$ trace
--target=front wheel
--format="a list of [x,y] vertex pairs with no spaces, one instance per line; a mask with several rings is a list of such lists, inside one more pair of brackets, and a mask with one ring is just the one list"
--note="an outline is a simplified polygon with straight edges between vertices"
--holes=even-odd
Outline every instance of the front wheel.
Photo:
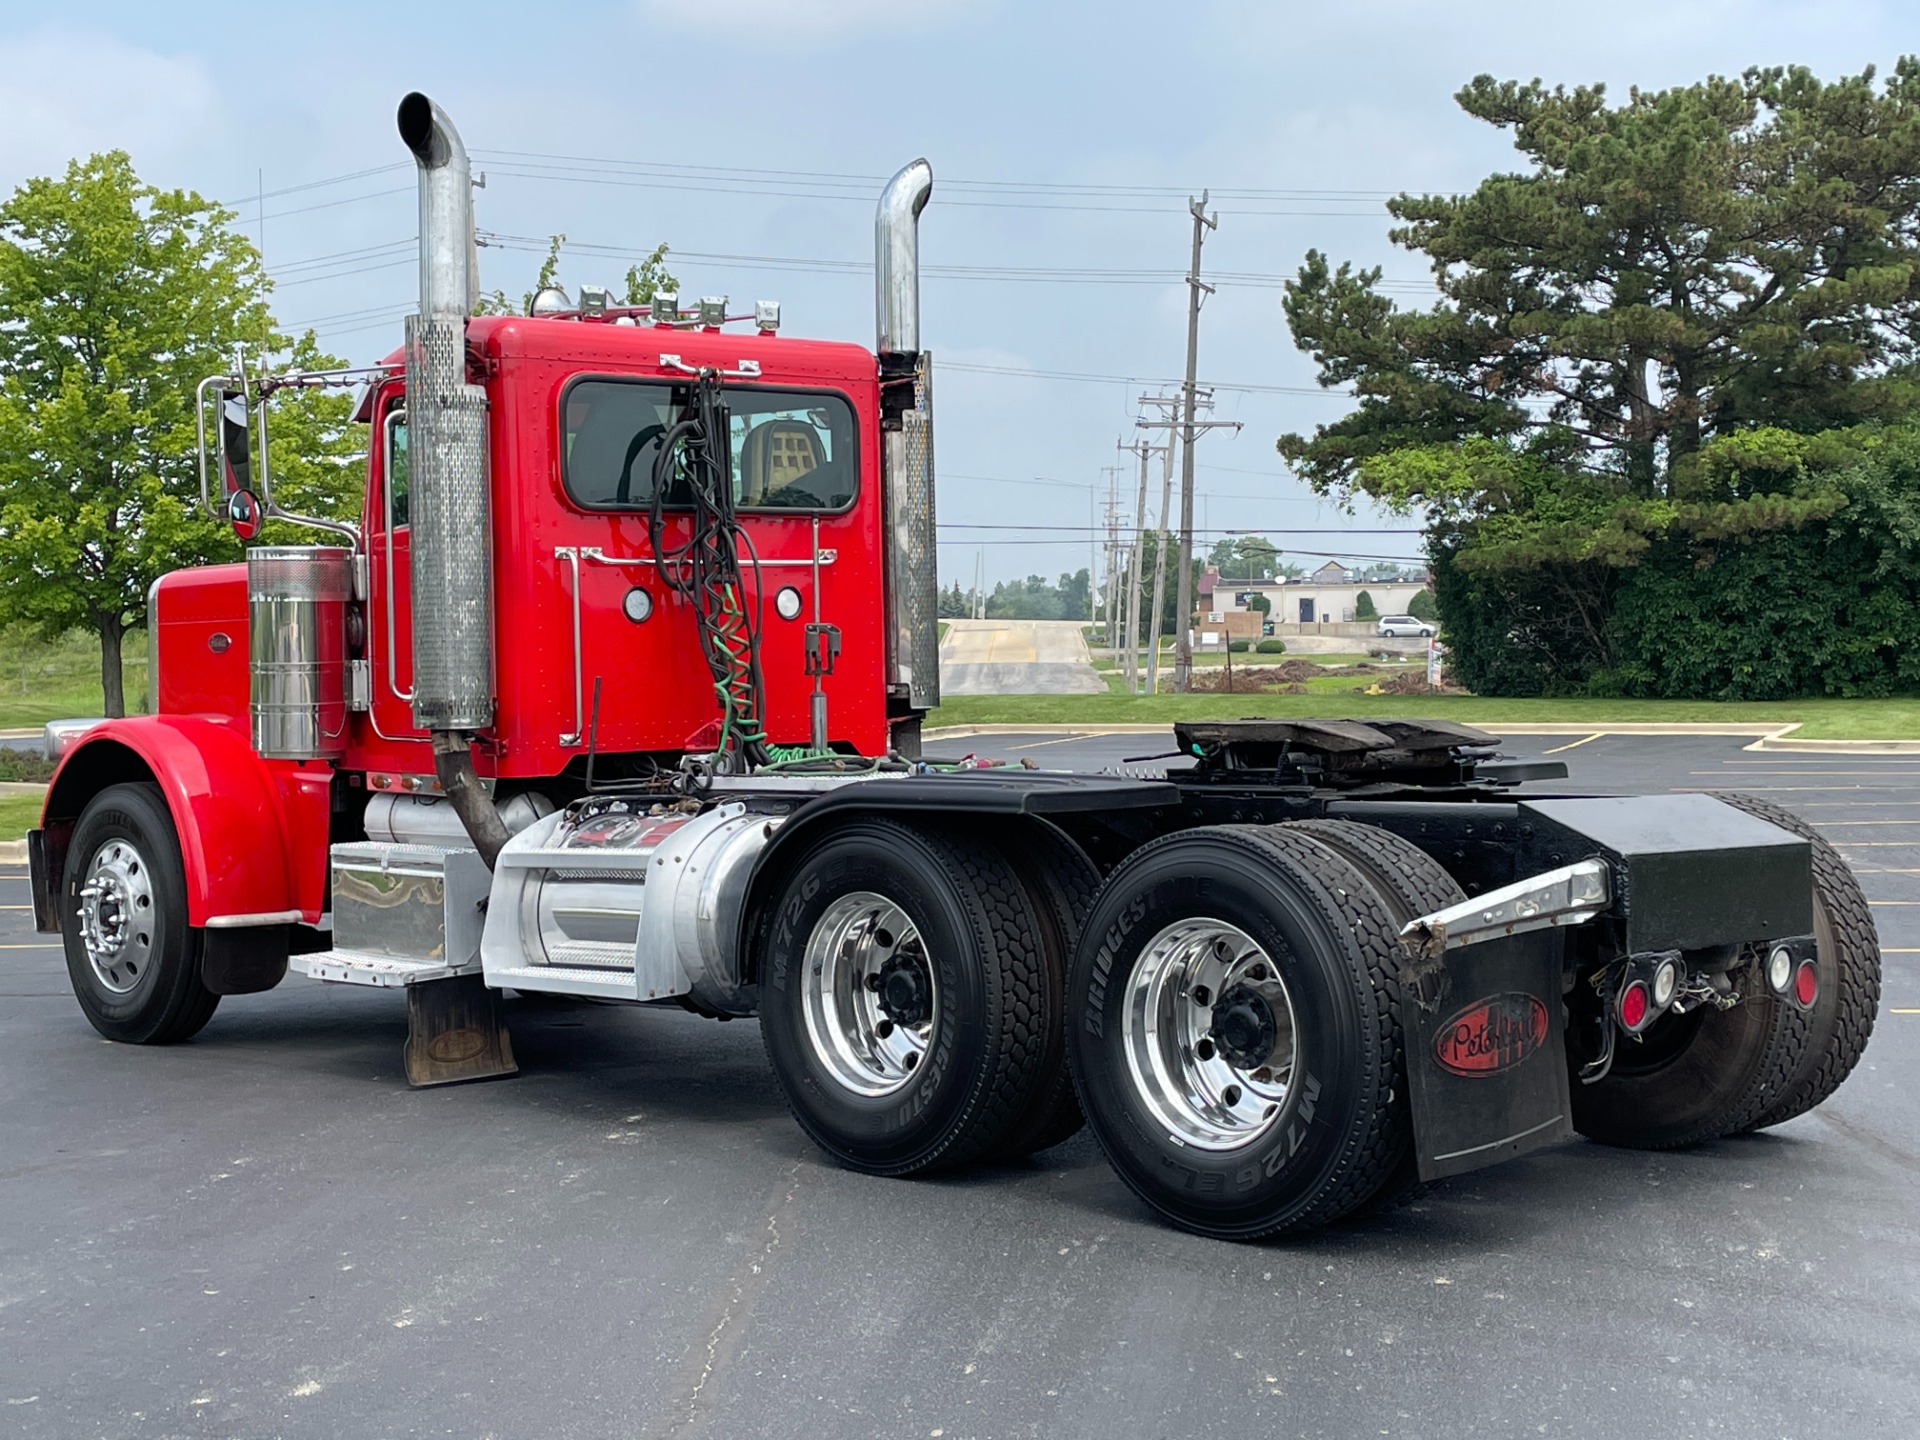
[[172,820],[157,785],[123,784],[104,789],[87,804],[75,828],[65,863],[60,901],[62,935],[71,984],[85,1016],[107,1039],[140,1044],[172,1044],[196,1034],[212,1016],[220,998],[206,988],[201,975],[201,934],[188,925],[183,862]]
[[1214,827],[1167,836],[1136,851],[1109,877],[1082,932],[1069,983],[1073,1072],[1090,1125],[1119,1177],[1150,1205],[1184,1229],[1222,1238],[1250,1239],[1330,1222],[1366,1204],[1398,1173],[1412,1145],[1406,1107],[1395,1098],[1400,1041],[1393,997],[1396,944],[1391,918],[1367,878],[1346,859],[1304,834],[1274,828]]
[[1002,853],[958,829],[862,817],[826,833],[796,864],[762,925],[761,1025],[770,1061],[798,1123],[818,1145],[847,1167],[891,1176],[961,1165],[997,1152],[1032,1113],[1047,1067],[1047,1031],[1058,1011],[1047,1003],[1047,975],[1040,928],[1026,890]]

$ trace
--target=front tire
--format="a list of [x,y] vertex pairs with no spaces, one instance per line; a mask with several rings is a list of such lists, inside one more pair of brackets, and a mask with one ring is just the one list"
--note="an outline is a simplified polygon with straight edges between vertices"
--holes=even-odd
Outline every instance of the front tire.
[[70,981],[87,1020],[107,1039],[136,1044],[167,1044],[185,1040],[200,1030],[213,1015],[219,998],[205,987],[201,973],[201,933],[188,925],[183,860],[171,817],[156,784],[117,784],[97,794],[83,810],[68,848],[60,899],[60,919]]
[[1221,1238],[1248,1240],[1327,1223],[1368,1203],[1398,1172],[1412,1143],[1404,1105],[1394,1103],[1398,1029],[1392,997],[1396,947],[1391,919],[1363,873],[1315,840],[1282,828],[1214,827],[1169,836],[1136,850],[1108,879],[1082,933],[1069,984],[1070,1054],[1087,1119],[1119,1177],[1143,1200],[1182,1228]]
[[847,1167],[880,1175],[903,1175],[963,1165],[996,1152],[1031,1113],[1044,1074],[1049,1013],[1040,930],[1025,888],[1001,853],[958,829],[862,817],[824,834],[796,863],[762,926],[761,1025],[770,1061],[797,1122],[818,1145]]

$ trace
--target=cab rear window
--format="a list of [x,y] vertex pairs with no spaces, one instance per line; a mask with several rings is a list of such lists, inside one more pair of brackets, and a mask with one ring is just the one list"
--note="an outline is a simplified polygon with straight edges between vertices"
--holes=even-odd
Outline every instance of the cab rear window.
[[[731,387],[722,394],[729,413],[729,454],[735,503],[741,509],[817,512],[843,511],[856,499],[858,470],[853,408],[840,393]],[[570,382],[561,399],[562,481],[568,496],[591,511],[650,508],[654,476],[664,434],[690,411],[692,386],[670,382],[586,377]],[[686,504],[687,497],[671,479],[662,503],[669,508]]]

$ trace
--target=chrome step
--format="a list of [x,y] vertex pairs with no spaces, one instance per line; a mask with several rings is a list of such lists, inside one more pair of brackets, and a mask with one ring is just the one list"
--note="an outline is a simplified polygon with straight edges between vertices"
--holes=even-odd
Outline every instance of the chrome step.
[[480,972],[477,959],[465,965],[455,965],[443,959],[415,959],[337,949],[293,956],[288,966],[317,980],[382,988],[400,987]]
[[634,971],[578,968],[543,965],[520,966],[494,966],[487,971],[487,983],[493,988],[510,988],[524,991],[634,1000],[639,998]]

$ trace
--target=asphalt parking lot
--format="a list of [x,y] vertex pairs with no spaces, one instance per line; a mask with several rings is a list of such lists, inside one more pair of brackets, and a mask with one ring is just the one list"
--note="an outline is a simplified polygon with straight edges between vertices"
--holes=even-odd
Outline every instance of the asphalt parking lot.
[[[1827,1106],[1774,1132],[1665,1155],[1572,1143],[1446,1184],[1404,1212],[1281,1244],[1233,1247],[1159,1226],[1114,1178],[1084,1135],[1028,1163],[918,1183],[867,1179],[826,1164],[786,1116],[751,1023],[720,1025],[675,1012],[510,1002],[517,1080],[411,1093],[400,1074],[405,1002],[397,995],[291,979],[270,995],[227,1001],[197,1041],[170,1050],[113,1046],[96,1037],[69,996],[60,951],[32,932],[24,877],[0,877],[0,1436],[1160,1437],[1193,1436],[1912,1436],[1920,1427],[1920,910],[1920,758],[1753,753],[1740,738],[1561,737],[1516,739],[1513,754],[1559,753],[1585,790],[1741,788],[1778,800],[1820,824],[1862,876],[1886,945],[1883,1008],[1863,1067]],[[938,749],[1094,769],[1169,748],[1152,736],[984,736],[940,742]]]

